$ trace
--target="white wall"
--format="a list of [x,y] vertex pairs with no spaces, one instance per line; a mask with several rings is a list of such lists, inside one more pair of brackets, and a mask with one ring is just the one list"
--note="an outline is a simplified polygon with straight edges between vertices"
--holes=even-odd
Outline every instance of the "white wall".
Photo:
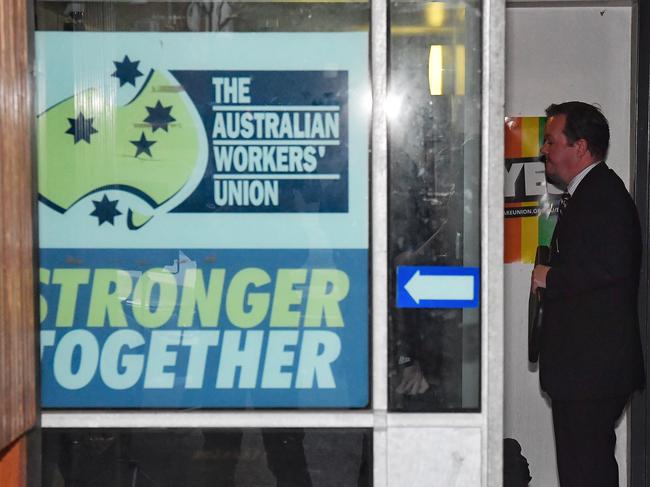
[[[506,30],[506,116],[540,116],[549,103],[576,100],[599,104],[610,122],[611,142],[608,164],[630,185],[630,101],[631,79],[631,7],[530,7],[514,6],[507,9]],[[530,464],[533,487],[553,487],[558,485],[550,408],[539,388],[537,371],[530,371],[527,359],[527,310],[531,265],[509,264],[505,266],[505,335],[504,436],[518,439]],[[617,430],[617,448],[621,486],[627,485],[626,436],[627,423],[624,419]]]

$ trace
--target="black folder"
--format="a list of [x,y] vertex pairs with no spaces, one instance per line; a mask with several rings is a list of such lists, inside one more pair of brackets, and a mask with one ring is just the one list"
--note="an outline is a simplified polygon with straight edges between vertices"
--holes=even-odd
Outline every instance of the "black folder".
[[[539,287],[535,293],[531,292],[529,299],[528,339],[528,356],[530,362],[537,363],[539,356],[539,351],[544,309],[544,289]],[[535,265],[548,265],[550,260],[550,250],[548,246],[538,246],[536,253]]]

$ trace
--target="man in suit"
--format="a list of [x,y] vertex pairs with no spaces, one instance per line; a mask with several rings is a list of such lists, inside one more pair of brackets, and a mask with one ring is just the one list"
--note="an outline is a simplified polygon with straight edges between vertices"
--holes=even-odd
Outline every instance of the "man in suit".
[[641,254],[640,226],[635,206],[622,181],[605,163],[609,144],[609,123],[597,107],[575,101],[549,106],[546,111],[547,119],[542,150],[547,178],[557,185],[566,189],[559,207],[559,216],[551,242],[550,266],[536,265],[531,276],[531,289],[545,288],[545,305],[540,350],[540,385],[551,399],[559,478],[562,487],[618,487],[618,469],[614,454],[616,438],[614,428],[631,394],[645,383],[643,360],[638,327],[637,299]]

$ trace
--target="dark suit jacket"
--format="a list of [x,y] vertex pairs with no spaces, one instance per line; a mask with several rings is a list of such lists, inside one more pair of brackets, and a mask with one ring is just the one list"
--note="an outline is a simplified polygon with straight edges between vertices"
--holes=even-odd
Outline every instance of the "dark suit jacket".
[[540,352],[540,380],[542,388],[554,400],[576,400],[597,399],[627,395],[644,384],[645,379],[638,323],[637,300],[641,255],[640,227],[636,208],[621,179],[604,163],[600,163],[588,173],[577,187],[556,227],[551,244],[551,269],[548,274]]

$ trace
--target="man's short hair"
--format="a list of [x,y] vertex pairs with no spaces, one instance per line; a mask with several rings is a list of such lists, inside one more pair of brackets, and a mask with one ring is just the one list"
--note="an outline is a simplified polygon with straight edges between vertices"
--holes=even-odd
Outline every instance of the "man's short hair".
[[595,160],[603,160],[607,157],[610,135],[608,122],[606,118],[598,107],[583,102],[575,101],[571,101],[558,104],[551,104],[546,110],[546,116],[549,117],[560,115],[565,115],[565,126],[563,132],[570,144],[574,143],[580,139],[584,139],[587,143],[588,148]]

